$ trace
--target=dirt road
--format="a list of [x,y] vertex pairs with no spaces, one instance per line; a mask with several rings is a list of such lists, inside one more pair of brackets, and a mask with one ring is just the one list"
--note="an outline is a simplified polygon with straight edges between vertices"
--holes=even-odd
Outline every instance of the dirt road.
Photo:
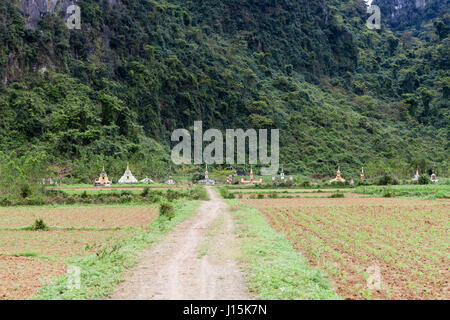
[[236,262],[239,252],[233,233],[233,222],[226,208],[226,204],[218,197],[213,189],[208,186],[207,190],[211,199],[202,203],[194,217],[180,224],[159,244],[143,253],[141,262],[125,276],[125,281],[119,286],[110,299],[157,300],[187,299],[191,300],[208,299],[250,299],[244,278]]

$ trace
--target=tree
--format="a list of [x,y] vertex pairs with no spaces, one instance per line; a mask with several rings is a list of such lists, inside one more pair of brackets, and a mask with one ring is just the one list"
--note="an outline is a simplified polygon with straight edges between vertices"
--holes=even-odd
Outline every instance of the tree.
[[402,97],[402,102],[408,106],[408,109],[411,116],[415,117],[417,113],[417,108],[419,104],[419,103],[415,95],[413,94],[403,94]]
[[422,87],[418,89],[422,103],[423,106],[422,117],[425,118],[423,122],[428,122],[426,121],[430,114],[430,104],[432,100],[435,95],[434,91],[431,90],[424,87]]
[[444,23],[442,19],[438,19],[433,23],[436,30],[437,35],[438,35],[440,40],[442,40],[447,37],[450,30],[450,27],[446,24]]

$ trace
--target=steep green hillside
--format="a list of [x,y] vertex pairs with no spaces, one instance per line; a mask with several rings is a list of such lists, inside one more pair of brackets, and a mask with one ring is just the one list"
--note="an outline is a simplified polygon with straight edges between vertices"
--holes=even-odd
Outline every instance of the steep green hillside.
[[373,0],[372,4],[379,6],[381,10],[383,19],[392,29],[397,30],[411,31],[415,29],[419,30],[424,28],[427,24],[435,22],[438,19],[442,19],[448,12],[450,5],[450,0]]
[[448,147],[449,39],[444,30],[449,19],[440,16],[420,34],[395,33],[384,24],[381,30],[370,31],[364,24],[368,16],[362,0],[323,1],[291,0],[274,1],[270,0],[134,1],[129,0],[113,1],[79,0],[82,16],[82,30],[67,30],[60,11],[42,15],[36,28],[27,28],[20,1],[0,1],[0,70],[3,85],[0,90],[0,147],[6,153],[45,152],[49,163],[65,169],[65,174],[87,181],[104,161],[107,166],[119,167],[129,159],[142,173],[166,175],[169,168],[170,134],[176,128],[191,128],[195,120],[204,120],[204,127],[229,128],[281,128],[281,160],[288,172],[310,174],[331,174],[337,165],[347,172],[356,173],[363,164],[373,174],[391,170],[405,176],[418,165],[424,170],[433,167],[442,175],[448,175]]

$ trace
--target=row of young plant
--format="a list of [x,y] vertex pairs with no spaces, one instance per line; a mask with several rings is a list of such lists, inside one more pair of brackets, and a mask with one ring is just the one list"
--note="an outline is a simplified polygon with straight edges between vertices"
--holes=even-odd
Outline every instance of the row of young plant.
[[[272,191],[267,194],[263,192],[255,192],[249,193],[249,199],[266,199],[264,198],[275,199],[281,198],[285,199],[300,198],[306,197],[302,195],[302,196],[294,194],[290,194],[285,192],[276,192]],[[233,193],[227,188],[223,187],[219,189],[221,196],[225,199],[233,199],[237,198],[242,199],[245,193]],[[344,193],[337,191],[330,195],[322,197],[337,198],[341,198],[345,197]],[[317,194],[323,192],[322,190],[318,190]],[[314,194],[314,195],[310,197],[321,197]]]
[[356,188],[355,191],[356,193],[367,194],[373,196],[380,196],[388,198],[393,197],[414,197],[432,199],[446,199],[450,198],[450,185],[446,184],[439,185],[427,185],[409,186],[405,185],[395,186],[368,186]]
[[133,192],[126,190],[117,191],[113,190],[107,192],[95,193],[89,193],[85,191],[81,193],[70,193],[60,190],[47,190],[43,187],[37,191],[27,187],[22,189],[18,196],[14,194],[7,194],[0,198],[0,205],[5,206],[28,205],[36,205],[59,204],[67,205],[74,204],[116,204],[139,203],[161,203],[167,201],[171,202],[172,200],[183,198],[187,200],[203,200],[207,199],[207,193],[203,186],[196,186],[188,189],[183,189],[153,190],[148,187],[144,188],[140,193]]

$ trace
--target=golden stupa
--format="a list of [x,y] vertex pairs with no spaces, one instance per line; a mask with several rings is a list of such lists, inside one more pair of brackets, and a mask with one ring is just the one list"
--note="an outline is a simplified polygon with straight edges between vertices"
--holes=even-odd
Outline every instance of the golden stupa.
[[250,174],[250,180],[245,180],[242,178],[241,177],[240,183],[243,184],[259,184],[263,183],[263,179],[261,177],[259,180],[255,180],[254,178],[254,174],[252,169],[251,167]]
[[335,178],[330,180],[329,183],[338,182],[340,182],[344,183],[346,180],[341,177],[341,173],[340,168],[339,166],[336,174],[336,177]]
[[108,178],[105,170],[103,165],[102,171],[99,177],[99,179],[94,182],[94,186],[103,186],[107,187],[111,186],[112,182]]

